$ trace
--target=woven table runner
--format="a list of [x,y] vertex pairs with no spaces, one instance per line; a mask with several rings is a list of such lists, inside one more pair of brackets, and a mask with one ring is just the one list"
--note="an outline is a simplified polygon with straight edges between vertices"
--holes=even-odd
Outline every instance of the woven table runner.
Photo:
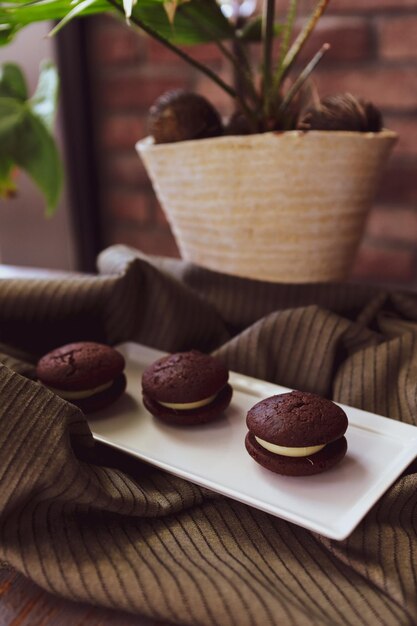
[[355,285],[275,285],[220,275],[176,260],[149,258],[130,248],[115,246],[99,255],[97,276],[71,275],[66,278],[0,280],[0,378],[0,558],[50,592],[73,600],[119,609],[176,624],[206,626],[416,625],[417,621],[417,468],[412,464],[376,504],[355,531],[345,541],[334,541],[199,487],[95,443],[83,413],[33,381],[36,358],[60,344],[86,339],[115,344],[129,339],[165,351],[196,349],[217,354],[232,370],[292,388],[316,392],[334,400],[411,424],[417,424],[417,295]]

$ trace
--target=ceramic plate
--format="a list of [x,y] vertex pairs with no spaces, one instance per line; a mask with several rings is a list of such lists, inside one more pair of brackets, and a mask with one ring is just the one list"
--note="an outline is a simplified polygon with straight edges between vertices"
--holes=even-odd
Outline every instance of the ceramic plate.
[[308,477],[285,477],[277,475],[259,466],[246,452],[244,440],[247,431],[245,420],[248,409],[261,399],[274,394],[286,392],[286,388],[235,373],[230,373],[230,382],[234,389],[233,399],[223,418],[210,424],[194,427],[169,426],[153,418],[143,406],[141,395],[141,374],[145,367],[164,354],[136,343],[125,343],[117,346],[126,358],[127,391],[117,402],[90,418],[89,423],[95,438],[104,443],[124,451],[173,474],[333,539],[341,540],[347,537],[374,504],[417,455],[417,428],[367,412],[342,405],[349,418],[347,455],[340,464],[325,473]]

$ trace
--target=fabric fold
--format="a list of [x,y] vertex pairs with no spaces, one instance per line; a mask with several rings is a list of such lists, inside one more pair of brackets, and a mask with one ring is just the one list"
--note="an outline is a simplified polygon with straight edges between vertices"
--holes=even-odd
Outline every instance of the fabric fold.
[[394,483],[347,540],[336,542],[203,489],[94,442],[85,417],[80,411],[30,379],[36,359],[47,350],[73,340],[92,339],[114,344],[130,339],[165,351],[195,348],[216,353],[233,370],[287,386],[310,391],[411,424],[417,425],[416,364],[417,294],[389,293],[360,285],[276,285],[236,279],[173,260],[148,258],[133,249],[116,246],[99,255],[99,275],[49,279],[0,281],[0,356],[0,497],[0,558],[51,592],[70,599],[146,615],[165,622],[196,626],[263,626],[358,625],[413,626],[417,619],[417,543],[416,539],[417,475],[414,465]]

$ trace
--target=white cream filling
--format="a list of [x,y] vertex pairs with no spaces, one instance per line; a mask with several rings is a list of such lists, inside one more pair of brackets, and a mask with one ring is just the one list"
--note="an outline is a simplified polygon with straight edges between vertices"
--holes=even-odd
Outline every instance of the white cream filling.
[[207,405],[211,403],[215,399],[217,394],[215,394],[202,400],[189,403],[175,403],[157,402],[161,405],[167,408],[178,410],[189,410],[202,407]]
[[114,381],[113,380],[100,386],[94,388],[81,391],[71,391],[58,389],[51,387],[47,387],[62,398],[68,400],[73,400],[84,399],[90,397],[103,391],[111,387]]
[[325,444],[321,445],[306,447],[287,447],[276,445],[261,439],[255,436],[256,441],[263,447],[272,453],[284,456],[293,457],[306,457],[316,453],[325,447]]

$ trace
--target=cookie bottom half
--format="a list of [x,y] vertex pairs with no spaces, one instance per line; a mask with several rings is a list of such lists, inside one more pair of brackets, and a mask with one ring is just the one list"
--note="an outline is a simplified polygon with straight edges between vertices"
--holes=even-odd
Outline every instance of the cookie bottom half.
[[207,423],[217,419],[230,403],[233,391],[231,386],[228,383],[217,395],[215,399],[209,404],[195,409],[187,410],[181,410],[171,409],[163,406],[145,394],[143,396],[143,402],[148,411],[155,417],[167,423],[171,424],[189,426]]
[[116,378],[111,386],[103,391],[89,397],[75,400],[71,400],[71,402],[80,408],[85,413],[89,414],[100,410],[115,402],[124,392],[126,388],[126,378],[123,373]]
[[255,461],[267,469],[278,474],[290,476],[307,476],[317,474],[328,470],[342,460],[346,453],[347,449],[347,442],[345,437],[340,438],[328,444],[318,452],[307,457],[289,457],[272,453],[259,445],[252,433],[248,432],[245,439],[245,445],[248,452]]

